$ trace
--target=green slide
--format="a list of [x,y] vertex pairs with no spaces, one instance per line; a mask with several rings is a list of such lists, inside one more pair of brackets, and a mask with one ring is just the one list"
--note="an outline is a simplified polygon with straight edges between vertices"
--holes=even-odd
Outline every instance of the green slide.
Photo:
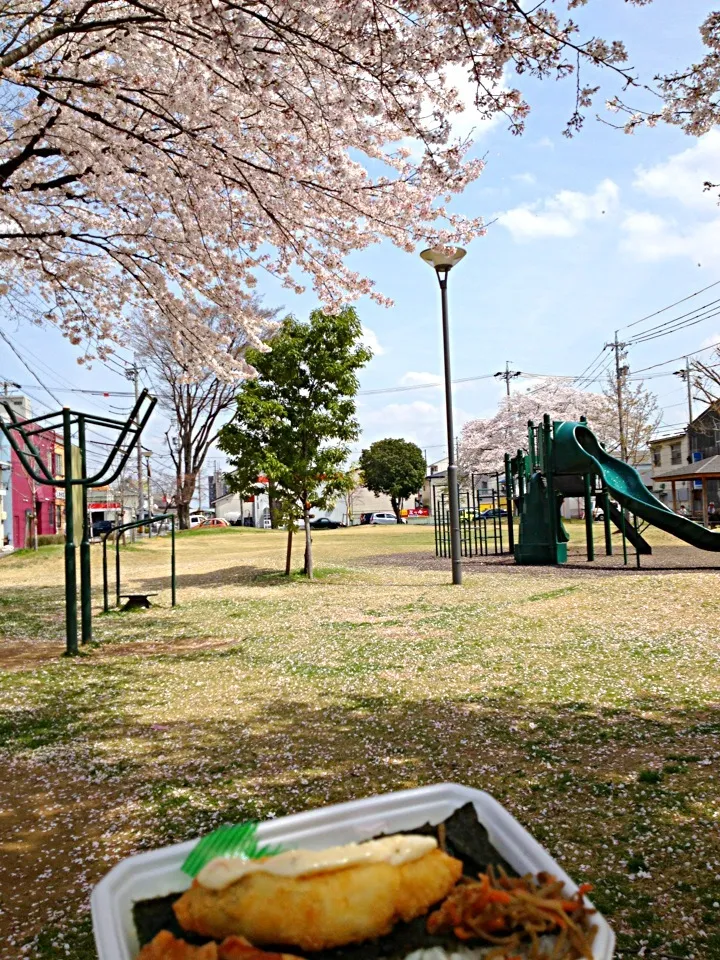
[[662,503],[648,491],[637,471],[631,466],[607,453],[602,447],[592,431],[584,423],[570,422],[555,423],[554,441],[555,469],[560,473],[582,473],[595,472],[603,479],[613,497],[622,505],[649,523],[700,549],[715,551],[720,551],[720,533],[713,533],[694,521],[678,515]]

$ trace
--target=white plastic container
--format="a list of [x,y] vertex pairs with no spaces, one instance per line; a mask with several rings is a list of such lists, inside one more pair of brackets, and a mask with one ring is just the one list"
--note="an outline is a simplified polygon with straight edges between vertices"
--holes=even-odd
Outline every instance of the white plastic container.
[[[412,829],[427,822],[438,823],[468,801],[474,804],[479,820],[488,830],[491,842],[519,873],[547,871],[566,881],[566,893],[575,893],[577,887],[543,847],[488,793],[455,784],[438,785],[387,794],[318,809],[266,822],[258,827],[258,839],[313,849],[366,839],[378,834]],[[113,868],[94,888],[91,899],[92,919],[99,960],[134,960],[139,950],[132,914],[133,902],[185,890],[191,879],[181,871],[181,865],[197,841],[190,841],[130,857]],[[594,916],[598,929],[594,944],[594,960],[612,960],[615,942],[614,933],[600,914]]]

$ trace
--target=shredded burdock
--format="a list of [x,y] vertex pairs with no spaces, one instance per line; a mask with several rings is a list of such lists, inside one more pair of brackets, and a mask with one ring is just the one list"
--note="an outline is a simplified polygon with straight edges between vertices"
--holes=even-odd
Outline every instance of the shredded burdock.
[[[545,872],[520,878],[509,877],[501,868],[497,874],[491,867],[477,879],[462,881],[426,922],[429,934],[452,934],[462,941],[481,941],[498,946],[488,954],[488,960],[511,959],[518,953],[533,960],[592,960],[592,944],[596,928],[589,920],[595,911],[585,906],[583,897],[592,888],[585,883],[571,898],[563,895],[564,882]],[[541,939],[550,935],[555,937],[551,947],[541,943]]]

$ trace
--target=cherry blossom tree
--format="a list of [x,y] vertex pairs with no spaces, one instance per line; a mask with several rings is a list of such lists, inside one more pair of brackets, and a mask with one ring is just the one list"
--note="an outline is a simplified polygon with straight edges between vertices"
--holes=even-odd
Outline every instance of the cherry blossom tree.
[[[227,370],[238,369],[237,377],[217,376],[218,361],[201,363],[195,351],[167,317],[153,315],[146,324],[131,323],[130,338],[136,357],[144,366],[161,407],[169,417],[170,425],[164,436],[175,474],[175,485],[173,500],[181,529],[188,529],[191,504],[196,492],[198,480],[209,451],[216,440],[225,413],[232,407],[243,375],[252,369],[244,358],[249,345],[242,329],[232,319],[215,310],[206,314],[204,322],[214,336],[216,350],[222,350],[230,363],[221,365]],[[248,312],[252,310],[254,326],[265,341],[277,330],[276,317],[279,311],[262,305],[260,298],[256,296],[248,302]]]
[[[614,381],[609,380],[604,393],[594,393],[581,390],[562,378],[546,378],[534,386],[502,399],[497,413],[491,418],[469,421],[463,428],[459,444],[459,460],[461,470],[464,474],[490,472],[503,469],[505,453],[515,454],[518,449],[528,450],[528,420],[540,424],[545,413],[553,420],[579,420],[581,416],[586,416],[590,427],[611,454],[620,456],[620,434]],[[623,386],[625,436],[628,449],[628,461],[633,464],[640,463],[647,456],[648,443],[659,424],[660,414],[656,399],[642,383]]]
[[[655,99],[650,109],[638,109],[628,104],[623,96],[612,97],[608,103],[610,108],[626,115],[624,126],[625,132],[631,132],[638,126],[644,124],[651,126],[664,122],[679,126],[692,136],[700,136],[706,133],[720,122],[720,11],[711,11],[700,27],[700,35],[703,43],[708,49],[707,54],[697,62],[686,68],[655,78],[657,89],[653,92],[660,95],[659,99]],[[704,185],[709,189],[719,184],[709,182]]]
[[603,394],[589,393],[575,388],[567,381],[557,378],[548,378],[537,385],[502,398],[497,414],[490,418],[470,421],[463,427],[459,444],[459,460],[461,471],[466,474],[473,473],[492,472],[503,469],[505,453],[515,454],[518,449],[528,450],[528,420],[540,424],[544,414],[549,414],[552,420],[579,420],[581,416],[586,415],[591,428],[611,451],[619,446],[617,415],[612,405]]
[[0,251],[3,309],[31,321],[55,323],[90,356],[124,339],[127,319],[149,313],[170,317],[189,362],[231,379],[244,372],[208,319],[218,310],[235,320],[249,344],[264,348],[251,298],[258,271],[268,272],[296,292],[308,281],[329,310],[365,293],[386,304],[386,297],[345,263],[350,252],[387,240],[410,252],[417,244],[465,244],[483,231],[482,221],[450,212],[448,203],[482,172],[482,161],[467,157],[472,142],[452,136],[452,119],[464,106],[450,76],[460,76],[473,86],[478,121],[503,113],[514,133],[521,133],[529,107],[510,77],[563,78],[575,73],[567,133],[577,130],[596,90],[578,74],[583,64],[607,68],[626,87],[634,84],[622,43],[583,36],[570,15],[587,0],[522,5],[516,0],[388,0],[380,4],[345,0],[77,0],[7,0],[0,5]]

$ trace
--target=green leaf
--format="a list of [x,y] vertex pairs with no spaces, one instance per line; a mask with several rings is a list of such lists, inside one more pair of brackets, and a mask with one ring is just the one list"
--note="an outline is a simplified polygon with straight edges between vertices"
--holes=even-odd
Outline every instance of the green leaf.
[[277,855],[283,848],[276,845],[259,845],[256,836],[258,823],[254,822],[247,822],[236,825],[224,825],[201,839],[185,860],[181,868],[183,872],[194,878],[210,862],[217,857],[237,857],[243,859],[258,859]]

